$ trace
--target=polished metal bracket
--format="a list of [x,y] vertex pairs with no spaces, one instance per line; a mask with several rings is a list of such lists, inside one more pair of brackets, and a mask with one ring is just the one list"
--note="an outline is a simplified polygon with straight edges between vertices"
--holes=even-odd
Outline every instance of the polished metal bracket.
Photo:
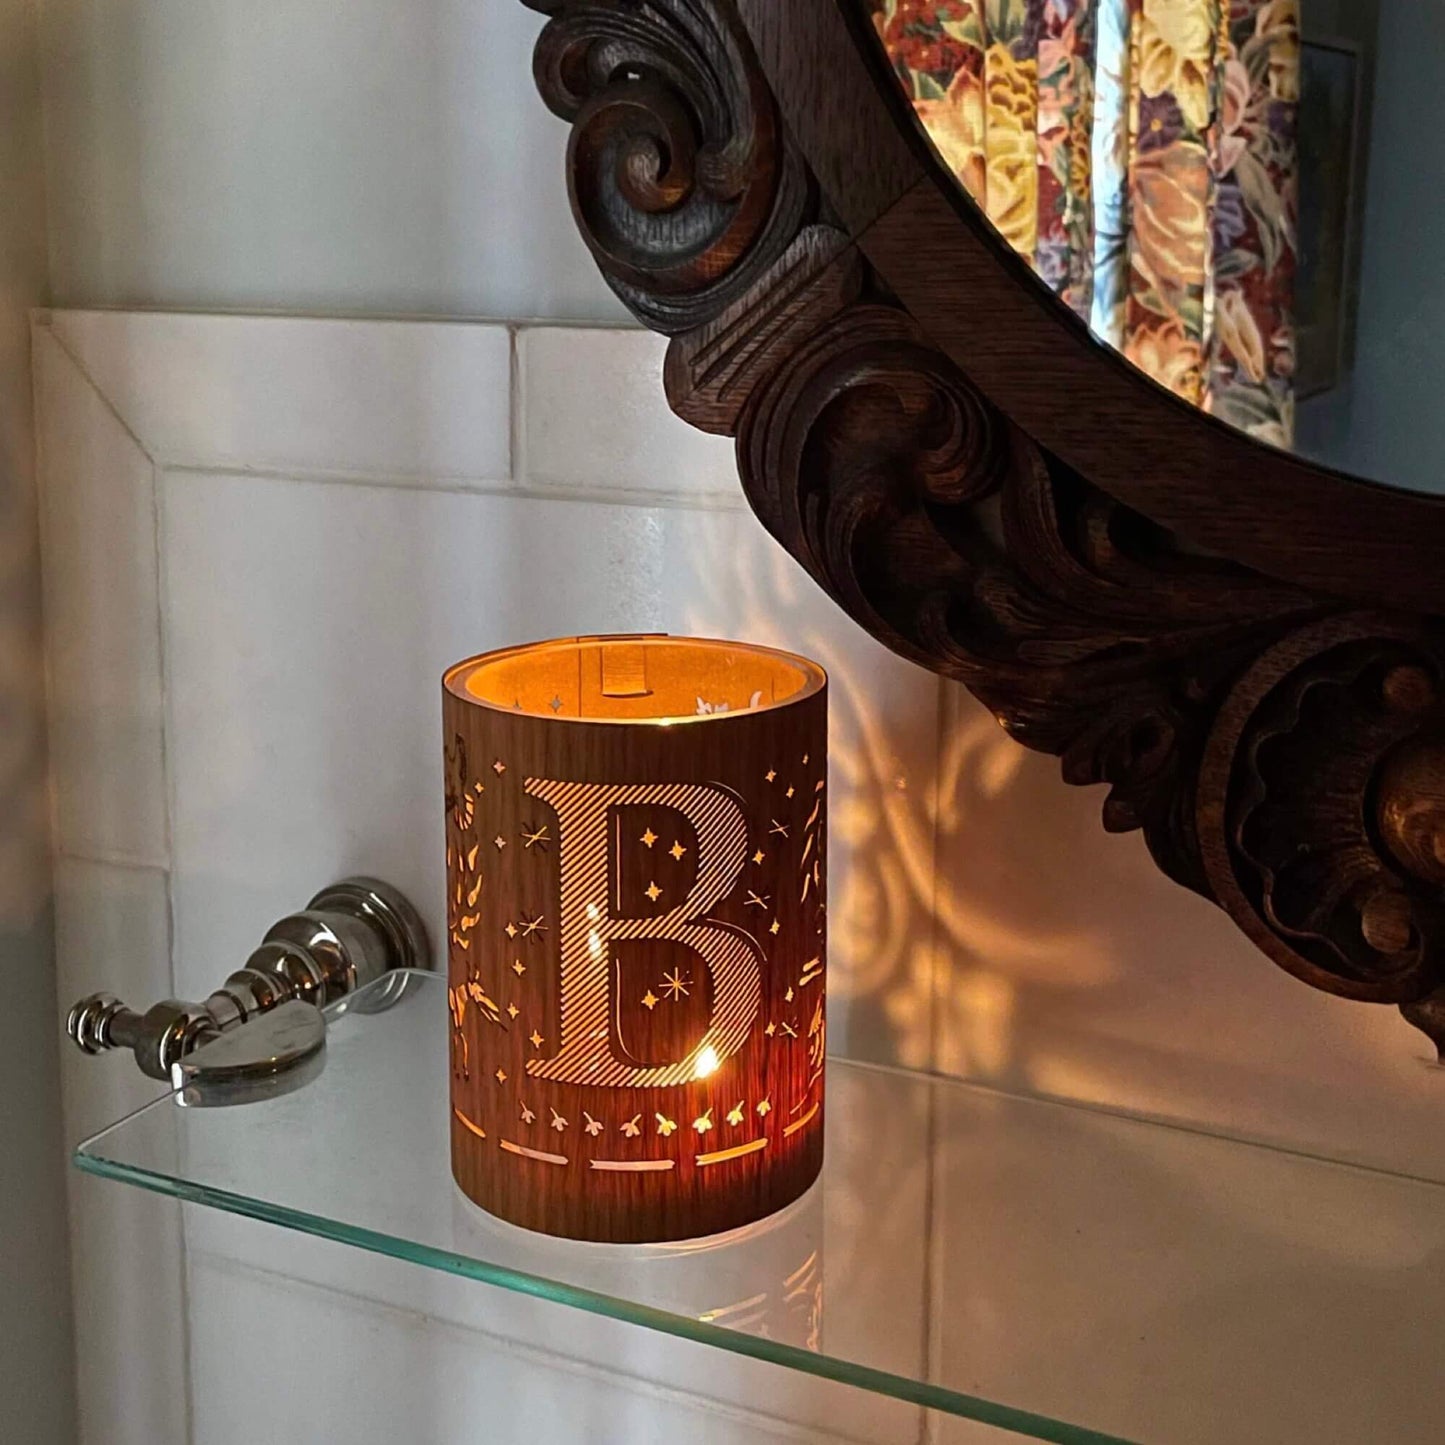
[[[128,1047],[145,1073],[191,1095],[185,1102],[235,1102],[269,1091],[284,1075],[291,1087],[315,1075],[325,1043],[325,1020],[320,1010],[375,984],[353,1007],[376,1012],[396,1001],[406,985],[405,970],[429,969],[432,961],[431,945],[419,913],[400,892],[380,880],[353,876],[321,890],[303,910],[276,922],[247,963],[202,1003],[166,1000],[139,1014],[107,992],[80,999],[67,1016],[67,1033],[88,1055]],[[378,982],[394,973],[390,986]]]

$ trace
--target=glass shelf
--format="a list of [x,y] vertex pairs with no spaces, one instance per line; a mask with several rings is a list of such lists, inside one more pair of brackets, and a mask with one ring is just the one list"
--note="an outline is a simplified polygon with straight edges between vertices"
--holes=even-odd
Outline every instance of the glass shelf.
[[820,1185],[782,1215],[731,1236],[671,1246],[599,1246],[547,1239],[486,1217],[453,1186],[448,1166],[448,1012],[443,978],[417,974],[388,1011],[334,1010],[322,1072],[300,1090],[234,1108],[183,1107],[169,1094],[80,1146],[75,1163],[88,1172],[608,1316],[1061,1445],[1127,1440],[1152,1442],[1434,1440],[1445,1403],[1439,1360],[1445,1336],[1445,1187],[1091,1110],[1008,1095],[949,1081],[834,1060],[828,1075],[827,1162]]

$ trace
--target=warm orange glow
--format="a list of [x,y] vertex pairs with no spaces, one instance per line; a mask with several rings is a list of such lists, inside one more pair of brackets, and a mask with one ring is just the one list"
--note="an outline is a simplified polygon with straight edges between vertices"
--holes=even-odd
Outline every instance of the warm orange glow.
[[694,1080],[702,1080],[707,1078],[717,1071],[720,1065],[720,1060],[716,1049],[711,1045],[707,1045],[700,1053],[697,1060],[694,1075]]
[[574,638],[498,652],[457,665],[446,675],[446,687],[461,699],[543,718],[567,720],[670,723],[767,708],[799,700],[820,690],[827,679],[819,665],[789,653],[755,646],[658,635]]

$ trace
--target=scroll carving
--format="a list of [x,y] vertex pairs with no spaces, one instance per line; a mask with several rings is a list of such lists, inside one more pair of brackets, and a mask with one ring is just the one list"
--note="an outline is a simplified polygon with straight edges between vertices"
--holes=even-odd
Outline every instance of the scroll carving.
[[[1195,551],[1067,466],[1005,415],[905,310],[847,236],[816,213],[729,0],[581,0],[558,4],[539,47],[538,72],[554,109],[575,121],[569,167],[577,216],[612,283],[649,325],[673,333],[665,382],[674,409],[706,430],[735,435],[743,487],[762,523],[856,621],[896,651],[969,687],[1021,744],[1059,756],[1067,783],[1109,785],[1102,818],[1109,831],[1140,829],[1163,872],[1220,905],[1274,962],[1318,989],[1395,1006],[1445,1048],[1445,633],[1433,618],[1362,613],[1352,604]],[[668,116],[687,159],[677,206],[701,219],[657,226],[619,157],[634,157],[644,178],[673,174],[650,149]],[[742,157],[719,191],[697,158],[718,145]],[[689,131],[659,99],[662,78],[694,115]]]
[[533,56],[537,84],[550,109],[572,125],[567,164],[570,197],[581,232],[610,285],[641,321],[664,334],[685,331],[714,316],[792,241],[810,203],[811,183],[796,149],[785,139],[775,103],[732,6],[692,0],[526,0],[550,17]]

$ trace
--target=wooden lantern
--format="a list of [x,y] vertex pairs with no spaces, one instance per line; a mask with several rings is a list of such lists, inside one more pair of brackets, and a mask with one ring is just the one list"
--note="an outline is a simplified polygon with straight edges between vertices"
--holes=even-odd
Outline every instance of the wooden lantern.
[[491,1213],[523,1226],[574,1238],[618,1242],[681,1240],[745,1225],[784,1206],[806,1191],[821,1170],[825,1039],[826,676],[816,664],[780,651],[733,643],[649,636],[568,639],[500,651],[459,664],[444,676],[453,1173],[464,1193]]

